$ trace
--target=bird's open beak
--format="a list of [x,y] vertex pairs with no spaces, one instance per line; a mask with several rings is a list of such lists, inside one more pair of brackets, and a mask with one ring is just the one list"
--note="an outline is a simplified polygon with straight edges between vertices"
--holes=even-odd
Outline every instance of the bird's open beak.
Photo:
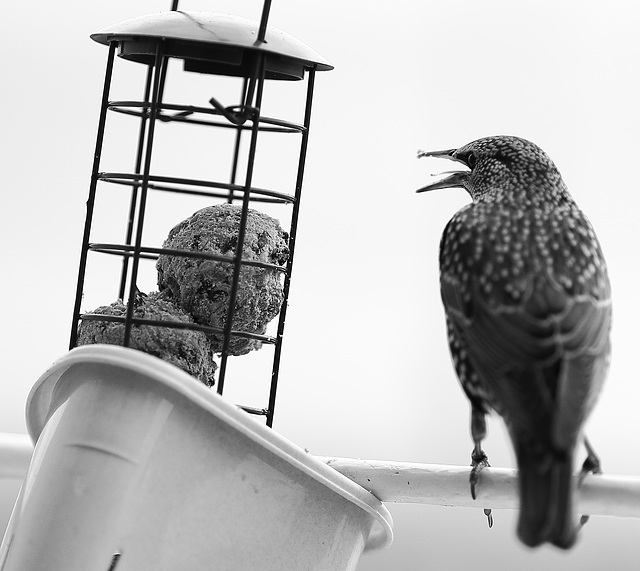
[[469,178],[469,171],[454,171],[451,175],[440,180],[425,186],[417,190],[418,193],[423,192],[441,189],[459,187],[465,188],[465,184]]
[[[417,190],[416,192],[423,192],[447,188],[461,187],[464,188],[469,179],[469,175],[470,171],[456,171],[450,172],[450,175],[440,180],[425,186]],[[424,152],[426,151],[418,151],[418,158],[427,157],[445,158],[451,160],[462,163],[467,166],[464,161],[454,156],[457,149],[450,149],[448,150]]]
[[447,149],[449,150],[433,151],[426,151],[418,150],[417,154],[417,158],[430,157],[446,158],[452,160],[459,160],[454,157],[454,153],[458,150],[456,149]]

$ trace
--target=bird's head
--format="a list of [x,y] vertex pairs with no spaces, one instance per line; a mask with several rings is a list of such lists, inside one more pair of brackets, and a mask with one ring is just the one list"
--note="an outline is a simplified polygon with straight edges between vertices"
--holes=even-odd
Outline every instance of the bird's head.
[[422,192],[444,188],[461,187],[465,188],[476,202],[498,196],[507,196],[515,194],[552,190],[564,185],[557,169],[545,152],[532,142],[514,136],[493,136],[476,140],[457,149],[427,152],[419,151],[418,157],[438,157],[452,160],[467,167],[463,170],[447,171],[448,176],[440,180],[425,186],[416,192]]

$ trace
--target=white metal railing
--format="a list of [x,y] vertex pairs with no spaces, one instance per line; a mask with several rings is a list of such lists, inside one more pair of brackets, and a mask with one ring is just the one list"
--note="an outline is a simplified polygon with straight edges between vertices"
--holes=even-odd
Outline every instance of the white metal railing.
[[[477,490],[477,501],[471,498],[469,486],[469,467],[324,457],[324,462],[371,492],[384,502],[408,503],[502,509],[518,509],[517,470],[493,467],[482,470]],[[576,506],[579,513],[597,515],[640,518],[640,477],[634,477],[600,474],[588,475],[576,491]]]
[[[371,492],[383,502],[398,503],[419,503],[435,505],[503,509],[518,509],[517,470],[493,467],[482,470],[477,488],[477,501],[471,498],[469,488],[469,467],[325,457],[319,459]],[[577,489],[576,497],[577,511],[585,514],[640,518],[640,477],[599,474],[588,476]],[[21,480],[27,472],[33,449],[29,435],[0,433],[0,480]]]
[[33,447],[31,440],[28,435],[24,434],[0,433],[0,480],[22,480],[26,474],[31,458]]

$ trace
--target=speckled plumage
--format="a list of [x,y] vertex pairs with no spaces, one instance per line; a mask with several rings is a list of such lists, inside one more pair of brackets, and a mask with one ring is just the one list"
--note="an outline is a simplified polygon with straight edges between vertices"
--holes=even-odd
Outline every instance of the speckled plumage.
[[594,404],[607,372],[610,351],[609,336],[611,317],[610,286],[604,257],[591,225],[571,197],[556,167],[541,149],[527,140],[499,135],[478,140],[456,150],[421,154],[448,158],[464,164],[471,170],[458,172],[421,190],[463,186],[474,201],[455,214],[446,227],[440,245],[441,292],[446,314],[449,343],[456,372],[472,406],[472,434],[476,445],[474,463],[488,465],[479,444],[485,436],[484,415],[492,409],[503,417],[515,449],[519,470],[520,496],[519,538],[532,547],[548,541],[565,549],[574,543],[577,529],[572,503],[572,473],[574,452],[584,422]]

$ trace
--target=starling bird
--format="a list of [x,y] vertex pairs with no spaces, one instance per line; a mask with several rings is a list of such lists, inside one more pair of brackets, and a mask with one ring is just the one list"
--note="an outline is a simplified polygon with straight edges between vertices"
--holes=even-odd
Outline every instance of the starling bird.
[[[457,149],[433,152],[419,152],[418,156],[447,158],[467,167],[448,173],[448,177],[424,187],[417,192],[463,186],[474,201],[456,213],[445,228],[440,245],[440,282],[450,349],[456,373],[471,404],[471,432],[474,443],[470,481],[473,498],[479,472],[489,464],[481,445],[486,433],[485,415],[494,409],[503,419],[514,447],[518,470],[520,509],[517,533],[523,543],[532,547],[548,542],[564,549],[573,546],[578,528],[573,509],[573,457],[582,427],[600,392],[609,364],[611,310],[610,285],[604,257],[592,226],[573,200],[554,163],[538,146],[524,139],[508,136],[495,136],[477,140]],[[585,439],[588,454],[581,475],[599,471],[599,461]]]

